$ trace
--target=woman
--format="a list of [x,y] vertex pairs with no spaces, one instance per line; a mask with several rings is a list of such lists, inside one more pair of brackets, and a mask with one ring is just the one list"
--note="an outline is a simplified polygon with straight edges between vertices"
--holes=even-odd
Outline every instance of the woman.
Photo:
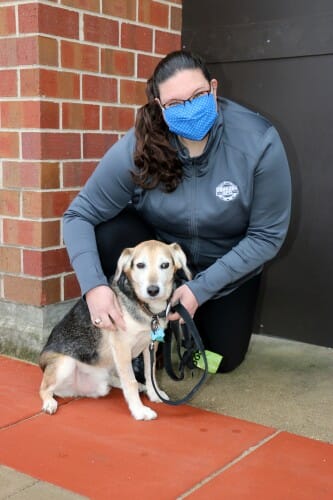
[[[135,126],[108,151],[83,189],[72,203],[64,216],[64,237],[71,261],[89,308],[92,320],[97,326],[112,329],[115,325],[124,326],[119,306],[112,291],[107,285],[108,278],[114,271],[117,259],[122,249],[149,238],[157,238],[166,242],[179,242],[186,254],[194,277],[175,291],[171,301],[180,300],[194,318],[206,348],[224,356],[217,371],[224,372],[232,370],[242,362],[248,349],[263,264],[275,256],[283,243],[289,223],[291,191],[287,158],[277,131],[265,118],[229,100],[217,97],[217,81],[212,79],[201,58],[184,51],[178,51],[170,54],[160,61],[147,85],[148,102],[139,110]],[[168,317],[174,321],[179,318],[176,313]]]

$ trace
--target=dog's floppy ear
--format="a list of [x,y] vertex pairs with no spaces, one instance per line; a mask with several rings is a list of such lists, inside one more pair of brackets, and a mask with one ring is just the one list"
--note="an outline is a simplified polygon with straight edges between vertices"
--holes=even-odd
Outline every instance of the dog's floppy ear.
[[116,271],[114,277],[115,280],[117,281],[120,277],[122,273],[127,271],[129,269],[131,260],[132,258],[133,248],[125,248],[122,252],[118,260],[117,265]]
[[182,269],[187,279],[190,280],[192,279],[192,275],[187,265],[187,261],[186,256],[184,252],[178,243],[173,243],[169,245],[175,264],[177,270]]

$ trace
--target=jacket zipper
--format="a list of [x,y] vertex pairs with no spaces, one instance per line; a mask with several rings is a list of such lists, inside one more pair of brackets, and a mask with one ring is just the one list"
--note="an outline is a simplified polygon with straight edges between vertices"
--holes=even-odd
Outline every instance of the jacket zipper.
[[197,184],[198,180],[197,173],[198,167],[192,159],[192,172],[191,201],[190,214],[191,212],[190,223],[190,235],[192,240],[191,243],[191,250],[193,262],[196,265],[198,261],[198,233],[197,208]]

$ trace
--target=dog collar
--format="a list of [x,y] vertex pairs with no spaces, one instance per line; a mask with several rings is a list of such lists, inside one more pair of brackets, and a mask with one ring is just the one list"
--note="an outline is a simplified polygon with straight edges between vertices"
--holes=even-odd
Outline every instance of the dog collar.
[[164,340],[165,334],[164,329],[162,329],[160,325],[159,318],[166,318],[168,315],[170,311],[171,307],[171,303],[172,302],[168,301],[166,309],[157,314],[153,314],[150,310],[148,305],[144,303],[140,304],[143,310],[147,313],[151,315],[152,315],[151,324],[151,339],[153,343],[155,341],[160,342],[164,342]]
[[143,311],[147,314],[153,317],[162,318],[166,318],[168,315],[170,311],[171,307],[171,302],[168,300],[166,309],[158,313],[154,313],[152,312],[147,304],[143,302],[138,301]]

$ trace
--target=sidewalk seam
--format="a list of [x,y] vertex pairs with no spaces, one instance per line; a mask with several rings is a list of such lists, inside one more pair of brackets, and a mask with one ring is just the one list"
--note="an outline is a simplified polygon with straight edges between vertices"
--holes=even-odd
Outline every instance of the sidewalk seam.
[[4,500],[10,499],[11,498],[15,498],[17,495],[22,493],[29,489],[30,489],[35,486],[41,481],[37,480],[36,481],[29,485],[28,485],[25,487],[17,490],[11,494],[5,497],[4,496]]
[[226,464],[196,484],[190,489],[184,493],[177,497],[177,500],[182,500],[184,499],[221,474],[248,456],[283,432],[284,431],[278,430],[272,434],[257,443],[246,450],[230,462]]
[[5,465],[1,464],[1,467],[8,470],[12,471],[13,473],[17,473],[27,477],[31,477],[31,483],[27,484],[27,485],[22,487],[3,497],[3,500],[5,500],[16,497],[16,495],[21,493],[35,486],[36,486],[36,484],[40,483],[40,480],[31,476],[29,476],[23,473]]
[[[4,430],[11,429],[9,428],[14,427],[29,420],[30,420],[39,416],[46,415],[44,414],[46,413],[41,410],[40,411],[18,420],[2,426],[0,426],[0,432]],[[65,406],[71,403],[77,399],[72,399],[66,402],[62,402],[59,406],[60,407]]]
[[43,413],[40,412],[36,413],[21,419],[14,422],[12,422],[1,427],[0,428],[0,432],[3,431],[7,430],[20,424],[35,418],[42,414]]

